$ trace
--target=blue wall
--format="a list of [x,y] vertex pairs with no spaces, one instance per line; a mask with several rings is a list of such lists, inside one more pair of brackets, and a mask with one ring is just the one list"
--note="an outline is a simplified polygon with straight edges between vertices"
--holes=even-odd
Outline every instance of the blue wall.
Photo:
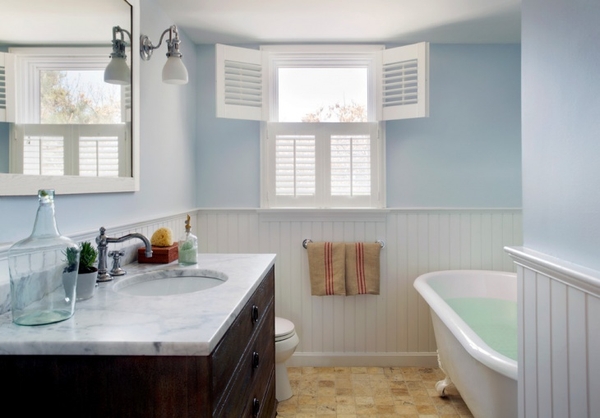
[[[517,207],[521,206],[520,169],[520,46],[513,45],[431,45],[431,117],[426,119],[387,122],[387,198],[389,207]],[[94,229],[102,225],[119,225],[199,207],[260,207],[260,125],[256,122],[219,119],[215,117],[215,76],[214,45],[202,45],[192,48],[188,38],[183,39],[184,60],[190,72],[190,84],[183,86],[166,85],[160,82],[160,72],[164,63],[159,54],[141,66],[141,191],[137,193],[65,196],[57,196],[57,216],[61,232],[67,234]],[[14,241],[29,235],[37,207],[36,197],[0,197],[0,243]],[[145,0],[142,4],[142,31],[151,35],[159,32],[171,23],[154,0]]]
[[[521,207],[520,96],[520,45],[431,45],[430,88],[430,118],[387,122],[387,138],[387,207]],[[258,122],[221,119],[215,118],[215,66],[213,45],[198,45],[197,50],[199,75],[198,90],[198,143],[197,154],[198,206],[203,207],[258,207],[260,203],[260,126]]]
[[600,2],[593,0],[524,0],[522,8],[523,20],[523,203],[524,245],[529,248],[600,271],[600,162],[600,50],[598,43],[600,36]]
[[260,206],[260,122],[216,118],[215,75],[215,45],[201,45],[196,47],[198,74],[198,107],[197,112],[198,122],[197,129],[198,142],[196,154],[197,176],[197,203],[199,207],[250,208]]

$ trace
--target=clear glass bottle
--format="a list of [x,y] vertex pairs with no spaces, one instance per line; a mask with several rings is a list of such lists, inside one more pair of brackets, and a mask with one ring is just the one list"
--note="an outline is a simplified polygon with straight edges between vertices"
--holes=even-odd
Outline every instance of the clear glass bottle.
[[197,237],[190,232],[191,230],[190,217],[191,216],[187,215],[187,219],[185,223],[185,234],[182,238],[178,243],[178,259],[180,265],[192,265],[197,264],[197,260],[198,244]]
[[57,322],[70,318],[74,314],[79,255],[78,246],[69,238],[61,236],[56,225],[54,201],[54,190],[40,190],[38,193],[39,205],[32,233],[29,237],[16,243],[9,249],[8,258],[10,277],[12,318],[14,323],[20,325],[39,325]]

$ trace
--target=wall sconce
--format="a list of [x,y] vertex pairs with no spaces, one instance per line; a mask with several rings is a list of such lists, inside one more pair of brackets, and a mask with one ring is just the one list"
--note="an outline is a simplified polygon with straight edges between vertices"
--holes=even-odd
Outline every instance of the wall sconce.
[[158,45],[154,46],[147,35],[141,35],[140,40],[140,53],[141,57],[144,61],[148,61],[151,57],[154,49],[159,48],[162,43],[164,35],[169,32],[169,39],[166,40],[168,51],[166,55],[168,58],[162,72],[162,79],[164,83],[173,84],[186,84],[188,81],[188,73],[186,68],[181,59],[182,55],[179,51],[180,40],[178,34],[177,27],[174,25],[162,32]]
[[[104,81],[107,83],[121,85],[127,85],[131,83],[131,73],[126,61],[127,56],[126,53],[126,48],[128,45],[125,41],[124,34],[127,34],[131,40],[131,35],[128,31],[117,26],[113,27],[113,51],[110,56],[111,60],[105,70],[104,77]],[[120,33],[120,39],[117,39],[117,33]]]

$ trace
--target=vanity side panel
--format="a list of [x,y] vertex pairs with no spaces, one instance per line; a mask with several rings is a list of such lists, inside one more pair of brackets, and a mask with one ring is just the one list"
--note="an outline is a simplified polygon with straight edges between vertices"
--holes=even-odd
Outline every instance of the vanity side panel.
[[10,376],[10,384],[2,391],[6,399],[21,399],[25,394],[31,398],[31,402],[21,404],[25,416],[46,415],[51,405],[61,404],[61,416],[103,418],[112,416],[127,417],[186,417],[210,416],[210,392],[206,386],[209,371],[207,357],[131,356],[0,356],[0,375]]

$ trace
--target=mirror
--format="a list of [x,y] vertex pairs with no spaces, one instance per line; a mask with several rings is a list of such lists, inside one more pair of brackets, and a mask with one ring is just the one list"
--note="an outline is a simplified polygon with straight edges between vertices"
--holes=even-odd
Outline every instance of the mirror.
[[[0,122],[0,195],[35,195],[40,188],[54,188],[58,194],[95,193],[139,191],[139,14],[139,0],[28,0],[7,0],[0,5],[3,21],[0,27],[0,52],[15,52],[16,78],[15,100],[18,123]],[[110,106],[99,107],[87,109],[85,117],[66,117],[55,110],[62,108],[61,102],[48,100],[45,109],[41,103],[44,99],[40,91],[56,91],[46,87],[51,79],[62,87],[68,79],[76,79],[75,84],[85,86],[92,69],[102,76],[112,50],[113,29],[116,25],[132,34],[124,35],[128,63],[131,69],[131,85],[115,86],[111,84],[113,101]],[[36,172],[35,166],[47,162],[40,150],[55,149],[54,156],[63,155],[55,171]],[[113,151],[113,160],[118,160],[118,167],[102,171],[98,169],[100,159],[100,149],[108,145]],[[87,87],[97,98],[96,103],[105,103],[106,99],[93,87]],[[41,142],[51,143],[50,138],[60,138],[52,146],[41,147]],[[57,63],[48,63],[50,54],[60,55],[60,59],[53,58]],[[34,155],[34,164],[29,163],[24,155]],[[24,82],[25,77],[38,78],[36,82]],[[87,62],[81,65],[81,56],[87,56]],[[82,103],[69,103],[74,107],[80,107]],[[84,161],[84,155],[92,157]],[[32,77],[29,72],[38,72]],[[58,98],[61,92],[53,93]],[[91,100],[85,100],[88,107]],[[97,115],[91,119],[88,114]]]

